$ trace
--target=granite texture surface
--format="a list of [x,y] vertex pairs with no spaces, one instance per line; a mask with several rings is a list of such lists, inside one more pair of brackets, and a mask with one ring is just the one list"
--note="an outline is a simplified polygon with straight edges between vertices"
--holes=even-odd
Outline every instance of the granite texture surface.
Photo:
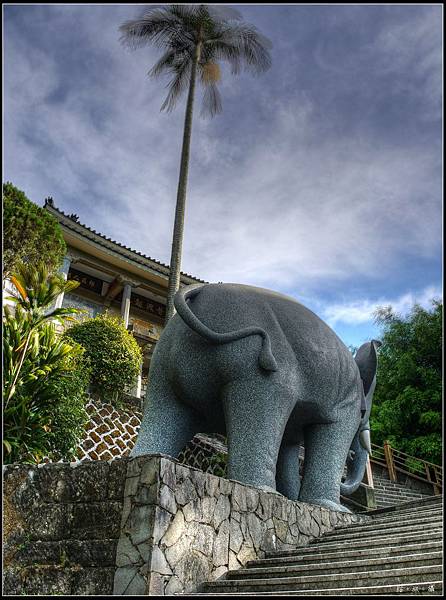
[[[270,290],[236,284],[211,284],[203,286],[187,286],[175,295],[176,314],[168,322],[155,349],[151,364],[145,408],[137,441],[130,456],[158,453],[176,457],[195,433],[218,433],[228,438],[228,477],[270,491],[278,490],[290,499],[317,504],[336,510],[346,510],[340,503],[341,478],[351,447],[355,452],[355,460],[348,463],[348,474],[342,493],[351,493],[362,479],[368,452],[360,442],[360,434],[367,430],[375,379],[377,359],[375,343],[369,342],[360,348],[355,359],[333,330],[311,311],[293,299]],[[302,443],[306,450],[305,470],[301,483],[298,470],[298,448]]]

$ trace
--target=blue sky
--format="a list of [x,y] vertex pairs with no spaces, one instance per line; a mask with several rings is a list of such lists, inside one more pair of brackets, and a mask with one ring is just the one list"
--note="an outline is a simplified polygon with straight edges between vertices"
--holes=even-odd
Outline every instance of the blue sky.
[[[357,345],[379,334],[372,319],[375,307],[390,304],[404,315],[416,301],[427,307],[431,298],[441,296],[442,252],[442,9],[439,5],[235,5],[244,18],[272,40],[272,68],[258,78],[245,73],[235,77],[223,66],[221,86],[224,112],[211,119],[199,118],[200,93],[194,120],[182,270],[210,281],[232,281],[267,287],[294,296],[328,322],[346,344]],[[11,181],[39,205],[50,195],[59,209],[79,215],[81,222],[164,263],[169,263],[184,114],[184,98],[172,114],[161,113],[166,81],[148,79],[147,72],[160,54],[151,46],[132,52],[120,45],[118,27],[126,20],[140,15],[143,5],[4,5],[4,180]]]

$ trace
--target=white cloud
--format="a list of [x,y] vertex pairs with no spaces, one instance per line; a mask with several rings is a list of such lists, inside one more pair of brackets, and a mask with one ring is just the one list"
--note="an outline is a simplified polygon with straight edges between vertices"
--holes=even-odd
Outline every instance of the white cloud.
[[406,293],[394,299],[382,298],[373,301],[368,299],[341,304],[335,304],[328,306],[323,309],[323,313],[328,323],[332,326],[340,322],[355,325],[372,321],[374,313],[378,307],[384,307],[391,306],[394,312],[401,315],[407,315],[410,311],[414,304],[418,304],[425,308],[431,307],[431,299],[442,299],[442,290],[434,286],[430,286],[417,293],[413,292]]
[[[403,146],[321,131],[318,96],[301,88],[282,96],[256,80],[226,77],[223,97],[225,112],[213,121],[194,119],[182,270],[211,281],[237,281],[277,288],[299,288],[303,294],[314,282],[360,278],[379,279],[392,274],[402,256],[437,257],[441,243],[439,166],[441,160],[434,148],[411,142]],[[145,77],[158,52],[150,47],[130,54],[118,45],[118,27],[129,14],[127,8],[100,13],[102,19],[90,18],[92,9],[57,7],[57,35],[75,21],[92,59],[85,73],[97,72],[97,79],[82,78],[64,101],[48,103],[49,96],[63,83],[64,74],[56,70],[56,55],[34,50],[19,36],[9,37],[5,99],[7,110],[5,147],[10,179],[39,203],[49,194],[64,211],[78,213],[81,221],[109,236],[164,262],[169,261],[184,112],[184,100],[172,114],[158,113],[165,95],[164,81],[154,81]],[[426,69],[437,73],[435,53],[421,34],[430,31],[426,25],[413,34],[407,26],[396,36],[405,46],[416,43]],[[383,34],[381,55],[388,62],[396,47],[393,38]],[[404,69],[417,54],[398,55],[398,69]],[[290,65],[276,65],[285,76]]]

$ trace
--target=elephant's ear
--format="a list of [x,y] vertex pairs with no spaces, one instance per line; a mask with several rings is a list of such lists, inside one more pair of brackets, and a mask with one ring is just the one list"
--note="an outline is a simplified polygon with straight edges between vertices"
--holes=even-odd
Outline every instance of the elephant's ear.
[[377,349],[382,343],[376,340],[371,340],[373,341],[365,343],[356,351],[355,360],[360,372],[361,378],[363,382],[364,392],[365,396],[367,396],[376,374],[377,368]]

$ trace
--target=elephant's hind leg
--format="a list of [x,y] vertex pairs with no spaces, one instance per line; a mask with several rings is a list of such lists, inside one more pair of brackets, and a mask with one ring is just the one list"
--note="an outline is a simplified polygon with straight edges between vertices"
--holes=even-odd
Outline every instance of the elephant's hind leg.
[[157,377],[150,382],[144,407],[143,416],[136,444],[131,452],[131,456],[137,456],[156,453],[165,454],[176,458],[179,453],[201,428],[201,421],[192,409],[178,400],[170,385],[165,378]]
[[268,490],[275,491],[276,487],[276,466],[280,443],[291,409],[291,402],[284,398],[278,398],[279,392],[271,386],[265,385],[264,380],[257,381],[252,380],[239,380],[231,384],[225,392],[223,400],[228,441],[228,478]]
[[299,497],[300,487],[301,486],[299,470],[299,451],[300,445],[296,444],[286,444],[282,442],[279,453],[277,462],[276,479],[276,490],[291,500],[297,501]]
[[304,470],[299,498],[300,501],[321,505],[331,509],[346,512],[351,512],[340,504],[340,484],[350,444],[358,425],[353,418],[342,423],[308,425],[304,430],[305,444],[305,451]]

